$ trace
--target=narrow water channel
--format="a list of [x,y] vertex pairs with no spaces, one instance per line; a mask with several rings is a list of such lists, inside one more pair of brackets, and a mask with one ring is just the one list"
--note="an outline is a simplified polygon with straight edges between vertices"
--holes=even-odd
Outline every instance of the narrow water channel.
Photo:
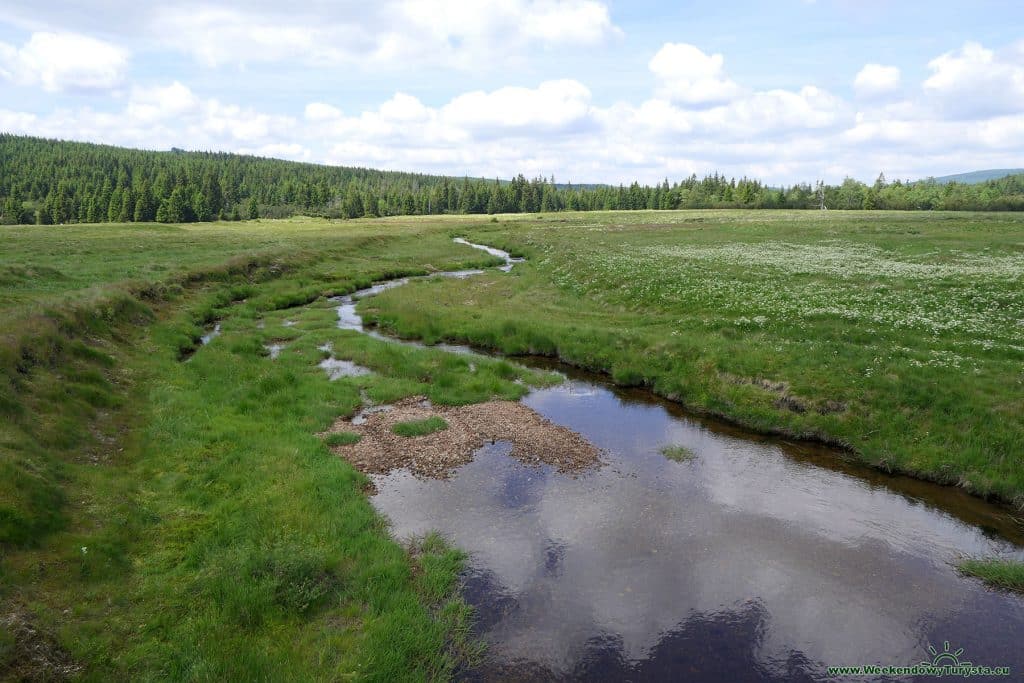
[[[550,363],[569,378],[561,386],[533,391],[522,401],[554,422],[572,428],[605,451],[604,466],[575,477],[509,458],[507,443],[487,446],[448,480],[419,480],[404,470],[374,479],[378,493],[371,499],[401,538],[436,530],[470,554],[463,595],[478,610],[477,630],[489,647],[482,665],[459,674],[465,680],[604,680],[781,681],[826,679],[827,667],[869,664],[908,666],[934,660],[936,652],[963,650],[959,661],[992,667],[1010,666],[1012,680],[1024,675],[1024,597],[988,588],[955,572],[954,562],[963,555],[999,555],[1024,559],[1024,527],[1008,510],[946,488],[857,466],[827,449],[766,438],[693,416],[645,391],[617,389],[602,379]],[[355,301],[407,281],[385,283],[340,300],[339,326],[364,331]],[[664,445],[684,445],[693,457],[675,462],[659,452]],[[485,248],[506,259],[506,270],[513,266],[506,253]]]

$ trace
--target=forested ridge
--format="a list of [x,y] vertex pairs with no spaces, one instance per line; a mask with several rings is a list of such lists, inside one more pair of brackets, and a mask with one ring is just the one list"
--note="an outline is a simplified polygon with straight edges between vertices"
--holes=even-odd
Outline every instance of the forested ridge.
[[0,221],[7,223],[137,222],[156,221],[169,223],[307,215],[348,218],[371,216],[460,213],[514,213],[583,210],[712,208],[796,208],[935,210],[1024,210],[1024,173],[976,184],[887,181],[882,174],[871,186],[849,178],[839,185],[801,183],[787,188],[771,187],[757,180],[728,178],[715,173],[699,180],[695,175],[672,183],[621,186],[556,184],[554,178],[488,180],[311,164],[227,153],[137,150],[103,145],[0,134]]

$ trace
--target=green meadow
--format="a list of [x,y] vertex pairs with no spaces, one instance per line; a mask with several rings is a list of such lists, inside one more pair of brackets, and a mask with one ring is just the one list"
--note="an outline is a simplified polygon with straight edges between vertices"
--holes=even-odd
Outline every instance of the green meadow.
[[[422,393],[438,404],[461,404],[501,397],[514,399],[548,378],[499,360],[469,362],[445,352],[401,347],[338,328],[330,295],[347,293],[381,278],[488,265],[495,260],[470,248],[454,248],[445,231],[397,222],[385,226],[284,221],[222,226],[81,226],[64,229],[6,228],[3,234],[4,303],[0,448],[0,624],[0,671],[8,678],[80,678],[84,680],[225,680],[444,679],[477,648],[467,637],[468,611],[455,592],[462,555],[436,538],[394,540],[364,495],[368,480],[330,452],[316,435],[369,400],[383,402]],[[335,353],[374,372],[331,382],[317,364],[328,341]],[[200,348],[198,340],[216,319],[222,334]],[[268,356],[271,343],[283,347],[275,359]]]
[[[467,631],[472,616],[456,590],[463,557],[436,537],[396,540],[364,496],[369,480],[327,449],[356,435],[316,436],[369,400],[379,404],[418,394],[449,406],[520,395],[553,378],[504,361],[402,346],[338,328],[331,296],[349,293],[379,279],[500,264],[500,260],[451,241],[457,235],[527,257],[509,273],[415,281],[360,303],[363,317],[400,336],[556,357],[757,430],[834,443],[865,464],[926,478],[1024,508],[1024,217],[1010,214],[780,211],[684,211],[433,217],[343,221],[301,219],[179,225],[123,224],[0,228],[0,671],[7,678],[68,676],[89,680],[443,680],[479,650]],[[372,372],[331,381],[318,365],[328,342],[334,355]],[[444,427],[414,424],[410,435]],[[215,321],[221,334],[201,345]]]
[[619,384],[645,386],[698,412],[721,416],[752,429],[833,443],[869,465],[953,485],[1024,508],[1024,218],[1013,214],[780,211],[695,211],[580,214],[499,221],[466,232],[470,240],[504,248],[528,258],[507,277],[489,275],[463,282],[428,281],[391,291],[362,304],[363,315],[400,336],[470,343],[514,354],[541,354],[611,375]]

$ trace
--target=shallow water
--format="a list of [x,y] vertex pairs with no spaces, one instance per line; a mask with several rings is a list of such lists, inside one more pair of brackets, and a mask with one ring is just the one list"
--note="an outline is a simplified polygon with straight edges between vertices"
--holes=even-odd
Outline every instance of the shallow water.
[[323,360],[317,365],[327,373],[329,380],[333,381],[345,377],[353,377],[371,374],[371,370],[362,366],[358,365],[352,361],[330,357]]
[[200,344],[205,346],[211,342],[215,338],[221,334],[221,325],[218,321],[200,337]]
[[[605,451],[603,466],[575,478],[544,467],[529,467],[508,456],[508,443],[489,446],[447,480],[420,480],[403,471],[376,477],[373,504],[391,520],[395,536],[406,537],[437,530],[470,555],[463,595],[478,609],[478,633],[489,645],[484,664],[460,675],[467,680],[815,680],[824,678],[827,665],[910,665],[932,660],[927,647],[965,649],[961,659],[988,666],[1010,666],[1015,677],[1024,671],[1024,599],[958,575],[953,564],[962,555],[1000,555],[1024,559],[1024,527],[1005,509],[968,496],[959,491],[856,466],[831,450],[762,437],[692,416],[646,392],[616,389],[601,379],[557,367],[574,377],[561,386],[531,392],[523,402],[553,421],[576,430]],[[665,445],[682,445],[696,453],[690,461],[673,462],[658,452]]]
[[498,268],[501,272],[509,272],[516,263],[524,262],[525,259],[518,257],[511,257],[509,253],[503,250],[485,245],[473,243],[468,241],[463,238],[454,238],[454,242],[472,247],[484,251],[489,254],[504,259],[506,263]]
[[[371,374],[371,370],[363,366],[357,364],[350,360],[338,359],[331,355],[321,361],[318,366],[326,372],[330,381],[334,381],[343,377],[353,377]],[[332,344],[328,343],[318,347],[318,350],[329,353],[333,352]]]
[[[419,480],[404,472],[374,478],[378,494],[371,500],[391,521],[398,538],[437,530],[471,555],[464,596],[479,610],[479,631],[490,647],[486,663],[463,677],[481,680],[594,679],[785,680],[822,677],[827,666],[867,663],[915,664],[927,658],[926,646],[949,641],[973,662],[1024,671],[1024,600],[958,576],[952,564],[960,554],[1004,554],[1024,559],[1022,531],[1004,511],[951,490],[862,470],[821,449],[793,447],[696,420],[656,400],[646,400],[591,381],[573,380],[565,385],[533,392],[523,401],[554,422],[569,426],[606,451],[604,467],[576,479],[547,468],[531,468],[508,456],[504,444],[486,448],[447,481]],[[658,452],[666,444],[682,444],[697,454],[690,462],[673,462]]]

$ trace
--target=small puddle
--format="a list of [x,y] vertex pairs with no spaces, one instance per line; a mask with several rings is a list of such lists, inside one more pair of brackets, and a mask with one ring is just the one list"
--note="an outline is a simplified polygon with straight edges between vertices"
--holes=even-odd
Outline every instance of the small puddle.
[[276,359],[284,348],[286,344],[280,343],[272,343],[264,345],[264,349],[268,352],[268,356],[271,360]]
[[390,411],[392,410],[392,406],[388,404],[377,405],[365,406],[352,417],[351,422],[354,425],[360,425],[364,424],[369,416],[377,413]]
[[[372,477],[378,493],[371,498],[399,539],[436,530],[470,555],[462,594],[478,611],[477,632],[489,645],[483,664],[458,674],[463,680],[571,680],[806,681],[827,679],[827,667],[867,664],[909,666],[933,659],[927,647],[963,649],[962,660],[1024,672],[1024,597],[987,588],[958,574],[953,564],[963,555],[1000,555],[1024,560],[1024,526],[1008,510],[947,488],[858,466],[830,449],[764,437],[691,415],[645,391],[616,388],[606,380],[553,362],[515,359],[519,362],[559,370],[572,378],[561,386],[532,391],[522,402],[557,425],[568,427],[602,450],[603,466],[574,477],[514,459],[507,441],[486,445],[446,480],[419,478],[404,470]],[[395,341],[362,327],[354,302],[409,280],[381,284],[339,299],[339,326]],[[664,457],[662,447],[683,446],[694,456],[680,463]],[[458,240],[504,258],[506,272],[517,262],[503,251]],[[363,424],[368,414],[388,407],[365,408],[351,423]]]
[[340,360],[332,357],[323,360],[317,365],[325,370],[328,375],[329,380],[333,381],[343,377],[350,377],[367,375],[373,372],[369,369],[358,365],[351,361],[345,360]]
[[[343,377],[348,377],[361,376],[371,374],[372,371],[349,360],[336,359],[333,355],[322,360],[317,366],[324,369],[327,374],[330,381],[334,381]],[[332,344],[328,342],[318,347],[318,350],[332,354],[333,349]]]
[[221,325],[218,321],[215,325],[200,337],[200,344],[204,346],[210,343],[215,338],[221,334]]
[[187,363],[191,361],[197,351],[202,347],[207,345],[215,338],[221,334],[221,323],[217,322],[212,325],[208,325],[204,327],[204,332],[199,339],[198,344],[182,352],[179,356],[179,361]]

